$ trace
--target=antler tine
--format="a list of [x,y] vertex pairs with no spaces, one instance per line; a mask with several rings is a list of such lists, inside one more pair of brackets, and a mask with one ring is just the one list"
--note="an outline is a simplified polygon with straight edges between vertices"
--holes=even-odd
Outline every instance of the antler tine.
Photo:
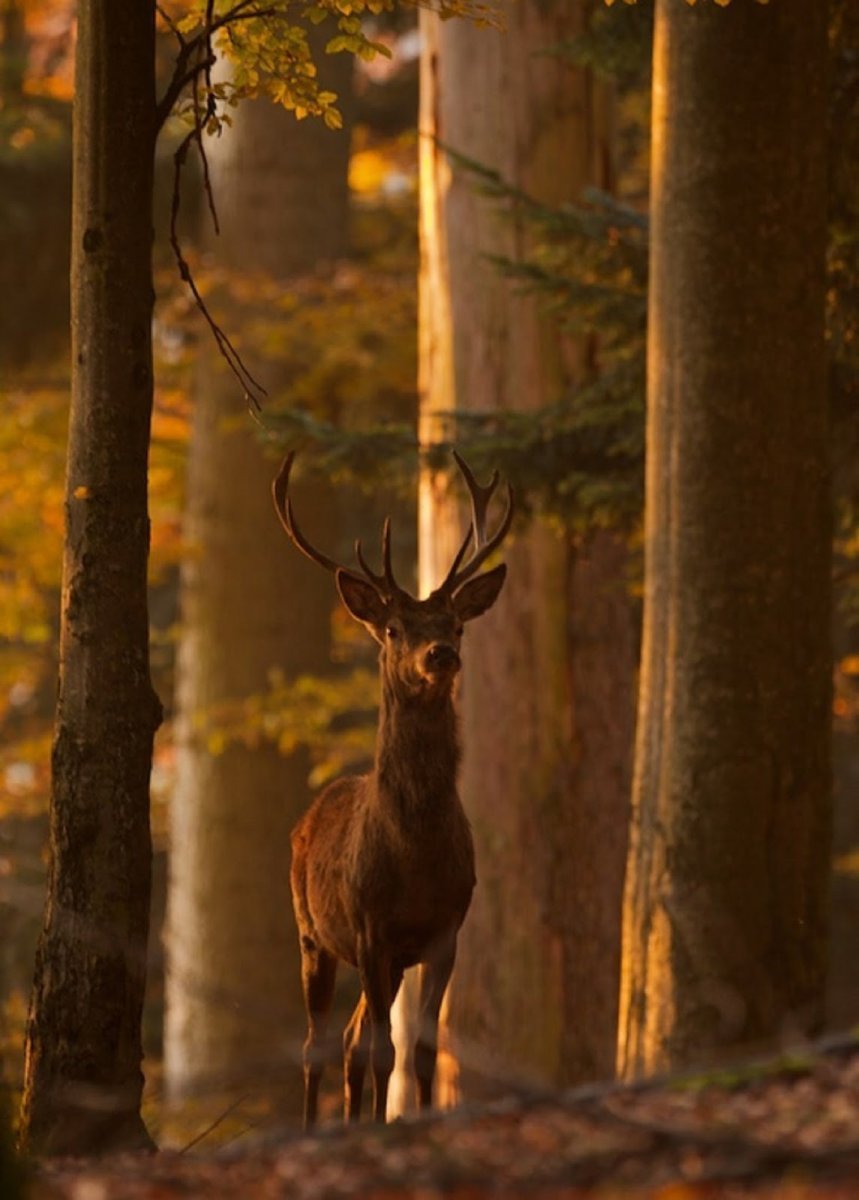
[[295,520],[294,513],[288,491],[290,474],[295,456],[294,452],[290,452],[284,459],[272,486],[274,505],[282,525],[295,546],[310,559],[327,570],[335,572],[339,569],[347,569],[314,547],[301,532]]
[[382,535],[382,546],[383,574],[378,574],[370,568],[364,556],[360,539],[355,542],[355,552],[362,571],[371,583],[384,595],[389,597],[403,592],[393,576],[391,549],[391,520],[389,516],[385,518]]
[[475,549],[479,551],[486,539],[486,519],[490,502],[499,481],[499,471],[495,469],[489,482],[485,487],[479,484],[470,468],[455,448],[453,456],[466,482],[470,494],[472,510],[472,523],[475,539]]
[[393,591],[399,590],[393,575],[391,552],[391,521],[390,516],[386,516],[383,527],[382,538],[382,554],[384,575],[387,586]]
[[[486,520],[490,502],[499,482],[499,473],[495,469],[488,485],[480,485],[465,460],[454,450],[453,455],[466,482],[471,499],[472,513],[472,523],[444,581],[437,590],[441,592],[453,593],[463,583],[472,576],[500,544],[506,535],[512,522],[514,507],[514,495],[511,485],[507,483],[507,507],[501,523],[490,539],[486,537]],[[473,535],[475,544],[475,552],[464,566],[459,566]]]
[[381,594],[386,590],[386,582],[385,577],[374,572],[369,566],[363,554],[361,539],[357,539],[355,543],[355,553],[362,571],[365,576]]
[[449,582],[455,575],[472,540],[473,534],[473,527],[470,525],[449,569],[447,577],[438,590],[441,591],[446,590]]

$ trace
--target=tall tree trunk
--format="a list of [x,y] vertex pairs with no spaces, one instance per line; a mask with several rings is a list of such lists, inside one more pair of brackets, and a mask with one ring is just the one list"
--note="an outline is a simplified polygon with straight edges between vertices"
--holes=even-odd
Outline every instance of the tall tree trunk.
[[20,0],[0,0],[0,95],[3,99],[4,107],[20,102],[27,68],[28,44],[23,7]]
[[[278,668],[288,679],[329,669],[331,581],[290,549],[272,508],[270,482],[277,464],[265,453],[233,377],[212,357],[199,379],[190,458],[186,530],[192,549],[182,580],[183,629],[178,664],[178,778],[172,805],[165,1069],[171,1094],[253,1081],[276,1091],[282,1116],[301,1115],[301,1049],[304,1021],[297,939],[289,892],[290,829],[308,803],[308,756],[300,750],[285,758],[270,742],[251,747],[235,744],[214,755],[196,722],[199,713],[267,690],[271,670]],[[216,251],[220,266],[281,281],[345,252],[347,243],[349,137],[262,101],[243,106],[211,154],[212,178],[223,228]],[[274,394],[288,383],[289,364],[265,359],[265,343],[276,317],[259,304],[225,301],[223,319],[232,335],[239,330],[245,358]],[[335,524],[329,489],[297,485],[297,505],[314,516],[314,535],[323,540]],[[352,63],[348,55],[324,62],[326,85],[348,101]],[[270,331],[255,339],[253,322],[262,322]]]
[[[533,1077],[560,1083],[610,1074],[613,1062],[622,874],[626,850],[627,766],[631,741],[633,637],[623,580],[623,548],[607,533],[574,547],[569,537],[535,524],[505,553],[510,572],[500,603],[467,637],[461,699],[464,749],[462,793],[477,839],[478,887],[463,932],[448,1006],[453,1055],[443,1060],[442,1098],[453,1099],[452,1073],[458,1059],[466,1092],[477,1094],[493,1077]],[[421,435],[428,442],[441,433],[438,412],[453,409],[537,408],[554,400],[584,375],[582,348],[565,341],[534,299],[518,293],[486,260],[489,254],[520,258],[529,243],[528,230],[498,214],[445,153],[444,146],[498,170],[504,179],[551,204],[576,199],[588,183],[611,186],[611,119],[609,97],[589,74],[546,52],[582,30],[588,5],[568,0],[550,9],[528,0],[505,7],[507,30],[504,34],[422,14],[423,45],[421,172]],[[422,480],[421,517],[422,583],[431,587],[457,538],[442,480]]]
[[778,5],[689,6],[682,0],[658,0],[654,56],[651,285],[649,326],[645,624],[634,793],[635,820],[626,891],[619,1068],[627,1077],[697,1062],[815,1028],[821,1016],[830,817],[829,513],[823,324],[824,282],[827,6],[814,0]]
[[38,953],[28,1032],[23,1123],[23,1139],[34,1151],[82,1154],[149,1140],[138,1113],[142,1086],[140,1024],[145,976],[151,861],[148,788],[153,736],[161,714],[149,677],[146,569],[148,552],[147,465],[152,398],[151,313],[152,180],[154,127],[154,10],[151,0],[131,0],[121,5],[82,0],[78,7],[72,259],[72,386],[66,502],[67,527],[61,624],[60,675],[53,758],[48,899]]

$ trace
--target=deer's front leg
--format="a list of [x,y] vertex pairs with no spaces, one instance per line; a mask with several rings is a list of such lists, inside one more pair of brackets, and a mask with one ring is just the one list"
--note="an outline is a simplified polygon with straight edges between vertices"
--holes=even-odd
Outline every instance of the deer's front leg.
[[418,1038],[415,1049],[414,1059],[418,1090],[419,1105],[422,1110],[432,1106],[432,1088],[437,1056],[438,1024],[440,1008],[455,962],[457,936],[455,931],[445,935],[434,944],[420,968],[420,990]]
[[390,954],[366,935],[361,938],[358,948],[358,967],[370,1017],[370,1061],[374,1093],[373,1118],[380,1123],[385,1121],[389,1078],[393,1069],[395,1052],[391,1035],[390,1010],[393,998]]

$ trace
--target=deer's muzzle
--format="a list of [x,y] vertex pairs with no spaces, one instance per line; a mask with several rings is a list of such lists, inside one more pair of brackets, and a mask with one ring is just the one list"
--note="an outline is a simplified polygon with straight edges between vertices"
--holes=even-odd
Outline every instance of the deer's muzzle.
[[430,646],[425,655],[424,662],[424,671],[429,675],[453,673],[460,668],[461,662],[458,651],[452,644],[445,642],[437,642]]

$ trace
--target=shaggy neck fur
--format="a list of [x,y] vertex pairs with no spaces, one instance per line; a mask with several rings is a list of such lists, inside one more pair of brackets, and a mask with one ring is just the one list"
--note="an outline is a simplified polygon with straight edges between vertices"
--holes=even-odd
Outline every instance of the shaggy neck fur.
[[438,813],[438,805],[456,796],[456,778],[460,755],[457,720],[450,688],[438,695],[424,694],[412,695],[383,678],[376,756],[376,789],[381,798],[392,801],[405,814]]

